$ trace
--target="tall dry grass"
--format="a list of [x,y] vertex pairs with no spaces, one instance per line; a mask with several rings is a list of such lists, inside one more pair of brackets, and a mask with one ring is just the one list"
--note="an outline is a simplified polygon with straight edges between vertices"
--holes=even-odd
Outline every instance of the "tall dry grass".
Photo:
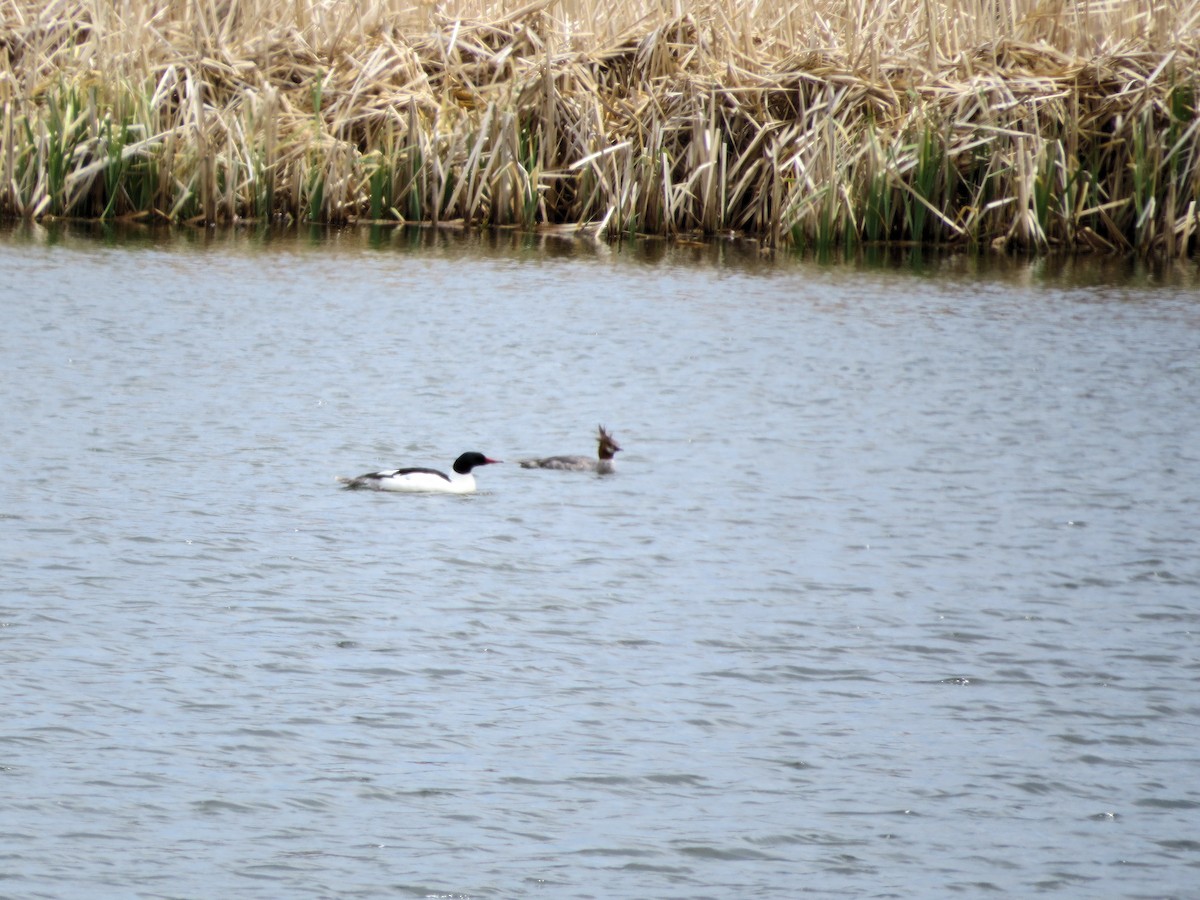
[[710,0],[535,0],[529,3],[347,0],[0,0],[0,212],[14,216],[152,217],[191,222],[259,220],[464,222],[484,225],[567,226],[621,233],[748,233],[772,245],[829,247],[871,240],[1084,248],[1176,255],[1195,252],[1200,221],[1199,0]]

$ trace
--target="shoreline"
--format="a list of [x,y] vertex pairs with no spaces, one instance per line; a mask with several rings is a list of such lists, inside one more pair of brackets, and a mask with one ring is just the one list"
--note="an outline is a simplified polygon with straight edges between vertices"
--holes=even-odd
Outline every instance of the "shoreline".
[[[753,22],[740,30],[718,14],[646,17],[606,40],[571,38],[567,0],[533,3],[504,17],[448,18],[438,8],[359,2],[357,20],[331,19],[322,28],[284,13],[321,8],[314,0],[279,7],[268,0],[217,3],[172,20],[167,4],[125,3],[128,22],[107,4],[62,4],[57,19],[30,0],[13,0],[0,27],[0,216],[20,219],[151,219],[178,224],[431,224],[460,219],[464,227],[587,230],[601,237],[734,235],[774,247],[824,251],[869,244],[1194,257],[1200,244],[1200,42],[1176,37],[1159,48],[1118,34],[1091,55],[1010,36],[944,53],[878,59],[860,33],[823,52]],[[1037,21],[1036,28],[1067,35],[1074,20]],[[1200,12],[1196,2],[1170,13],[1186,24]]]

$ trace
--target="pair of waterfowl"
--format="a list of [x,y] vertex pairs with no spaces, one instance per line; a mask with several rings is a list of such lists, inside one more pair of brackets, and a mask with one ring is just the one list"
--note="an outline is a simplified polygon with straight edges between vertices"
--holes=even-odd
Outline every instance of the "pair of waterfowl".
[[[466,452],[456,459],[449,474],[431,468],[415,467],[369,473],[353,478],[340,477],[336,479],[350,489],[364,489],[397,492],[420,492],[469,493],[475,490],[476,484],[473,470],[480,466],[502,462],[478,452]],[[614,471],[614,455],[622,449],[605,428],[600,425],[598,435],[598,452],[596,458],[568,455],[518,460],[523,468],[535,468],[594,472],[600,474],[608,474]]]

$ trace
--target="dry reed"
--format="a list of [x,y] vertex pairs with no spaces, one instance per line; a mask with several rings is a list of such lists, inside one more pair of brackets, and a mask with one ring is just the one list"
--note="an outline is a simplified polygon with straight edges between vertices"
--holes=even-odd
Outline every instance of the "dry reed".
[[773,246],[831,247],[883,241],[1097,249],[1173,256],[1196,252],[1200,227],[1199,0],[800,0],[778,5],[758,0],[669,0],[404,3],[384,0],[0,0],[0,213],[12,216],[157,217],[173,221],[461,222],[487,226],[583,228],[612,235],[742,232]]

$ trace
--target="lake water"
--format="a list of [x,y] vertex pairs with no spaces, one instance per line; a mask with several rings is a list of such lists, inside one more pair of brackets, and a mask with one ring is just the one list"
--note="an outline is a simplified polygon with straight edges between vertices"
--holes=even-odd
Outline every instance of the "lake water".
[[[20,227],[0,233],[4,465],[0,479],[0,648],[5,700],[0,735],[0,895],[15,897],[187,897],[722,898],[1011,896],[1195,897],[1200,878],[1200,275],[1192,262],[1157,269],[1084,261],[833,264],[762,256],[742,245],[613,247],[558,238],[352,231],[289,238],[234,234],[156,239]],[[612,477],[487,466],[470,497],[348,493],[333,478],[407,464],[444,466],[466,449],[501,458],[593,451],[600,422],[625,446]]]

